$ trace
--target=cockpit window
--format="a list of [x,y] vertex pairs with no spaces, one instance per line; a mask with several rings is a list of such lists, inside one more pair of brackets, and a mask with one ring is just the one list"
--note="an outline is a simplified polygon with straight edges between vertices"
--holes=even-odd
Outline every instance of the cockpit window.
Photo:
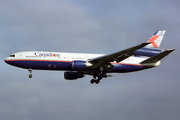
[[14,53],[13,55],[9,55],[9,57],[15,57]]

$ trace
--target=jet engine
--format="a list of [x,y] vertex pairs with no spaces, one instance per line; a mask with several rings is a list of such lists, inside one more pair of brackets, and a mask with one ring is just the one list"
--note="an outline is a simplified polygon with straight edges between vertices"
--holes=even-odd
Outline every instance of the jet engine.
[[64,72],[64,78],[67,80],[76,80],[76,79],[84,77],[84,74],[81,72],[74,72],[70,71],[72,72]]
[[94,66],[92,64],[86,61],[73,61],[72,64],[72,69],[75,70],[84,70],[89,67]]

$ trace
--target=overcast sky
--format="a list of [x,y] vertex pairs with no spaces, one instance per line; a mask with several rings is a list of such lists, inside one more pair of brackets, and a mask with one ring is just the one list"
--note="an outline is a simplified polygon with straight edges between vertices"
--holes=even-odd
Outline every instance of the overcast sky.
[[[179,55],[180,37],[180,0],[151,0],[147,1],[141,0],[28,0],[0,0],[0,92],[0,120],[55,120],[59,119],[64,120],[139,120],[180,120],[180,67],[179,63],[180,59]],[[10,54],[16,52],[30,50],[36,50],[66,52],[101,53],[107,54],[115,52],[138,44],[147,41],[157,29],[167,30],[163,41],[161,47],[166,49],[173,48],[177,48],[174,52],[161,61],[162,62],[159,67],[138,72],[122,74],[113,74],[114,77],[103,79],[99,85],[92,85],[88,82],[93,78],[89,76],[75,81],[70,81],[64,80],[63,71],[33,71],[33,78],[29,79],[27,70],[13,67],[4,63],[4,59]]]

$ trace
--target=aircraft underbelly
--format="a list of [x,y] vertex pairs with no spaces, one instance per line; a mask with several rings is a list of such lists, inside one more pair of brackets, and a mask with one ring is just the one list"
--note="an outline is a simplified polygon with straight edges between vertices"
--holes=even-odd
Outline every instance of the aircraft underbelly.
[[65,61],[67,62],[57,61],[58,62],[54,61],[40,61],[24,60],[18,60],[14,61],[9,61],[9,65],[10,64],[14,66],[27,69],[42,70],[69,70],[73,69],[71,67],[71,65],[72,67],[71,62]]

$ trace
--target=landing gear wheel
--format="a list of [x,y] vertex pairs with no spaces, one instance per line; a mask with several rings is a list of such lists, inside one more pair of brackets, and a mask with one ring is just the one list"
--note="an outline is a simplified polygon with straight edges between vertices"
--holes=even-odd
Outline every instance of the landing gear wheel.
[[30,73],[29,78],[32,78],[32,74],[31,75]]
[[92,84],[95,84],[93,83],[99,84],[100,82],[100,80],[93,79],[89,82]]
[[89,82],[92,84],[94,84],[95,80],[93,79]]
[[95,83],[98,84],[99,84],[100,80],[96,80]]

